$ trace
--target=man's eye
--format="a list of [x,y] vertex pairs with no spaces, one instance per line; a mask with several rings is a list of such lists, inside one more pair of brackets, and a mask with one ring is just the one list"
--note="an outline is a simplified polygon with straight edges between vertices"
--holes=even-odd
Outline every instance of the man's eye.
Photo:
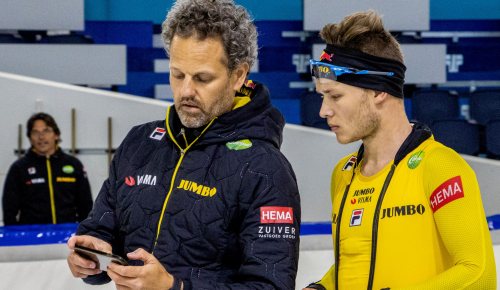
[[200,76],[195,76],[195,78],[194,79],[199,82],[203,83],[207,83],[211,81],[211,78],[210,77]]

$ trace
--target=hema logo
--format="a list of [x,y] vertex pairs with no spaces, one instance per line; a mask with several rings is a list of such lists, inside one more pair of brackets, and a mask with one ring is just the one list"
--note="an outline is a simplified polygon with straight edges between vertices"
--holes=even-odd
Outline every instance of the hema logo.
[[156,176],[145,174],[147,175],[138,175],[137,178],[137,184],[135,179],[131,176],[125,177],[125,183],[129,186],[139,185],[143,184],[150,185],[156,185],[157,178]]
[[202,196],[207,196],[212,197],[216,194],[217,190],[215,187],[210,188],[212,187],[205,186],[201,184],[197,184],[196,182],[182,179],[179,184],[177,188],[179,189],[183,189],[187,191],[190,191]]

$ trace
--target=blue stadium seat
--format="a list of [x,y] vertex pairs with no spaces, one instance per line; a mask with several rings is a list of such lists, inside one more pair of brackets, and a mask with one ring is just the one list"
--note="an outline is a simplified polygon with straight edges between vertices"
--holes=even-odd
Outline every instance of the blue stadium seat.
[[479,125],[469,123],[465,120],[455,119],[449,120],[437,120],[432,123],[431,129],[436,140],[453,149],[459,153],[471,155],[477,155],[480,151],[480,140]]
[[471,94],[470,97],[469,106],[471,118],[481,125],[485,125],[491,120],[495,120],[500,119],[500,90],[486,90],[482,91],[477,91]]
[[421,91],[416,91],[412,97],[412,118],[429,126],[431,126],[433,122],[438,120],[457,119],[459,116],[459,108],[458,97],[449,93],[448,91],[436,90],[425,90]]
[[317,93],[313,92],[309,92],[301,95],[300,102],[302,124],[306,126],[325,129],[329,129],[326,120],[319,116],[319,112],[321,107],[322,101],[321,95]]
[[500,159],[500,119],[495,119],[497,120],[490,120],[486,125],[485,136],[486,134],[486,149],[489,155],[493,155],[491,157],[495,158]]

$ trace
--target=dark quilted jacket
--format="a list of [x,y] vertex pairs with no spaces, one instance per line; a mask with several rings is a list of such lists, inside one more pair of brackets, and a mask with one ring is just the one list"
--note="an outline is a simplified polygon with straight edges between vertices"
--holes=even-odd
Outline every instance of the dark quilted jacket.
[[[282,115],[270,103],[267,89],[261,85],[252,85],[241,89],[252,99],[249,103],[223,115],[197,133],[190,143],[179,137],[178,118],[173,106],[168,109],[166,121],[157,121],[134,127],[117,150],[110,169],[110,177],[105,181],[89,217],[80,224],[77,234],[86,234],[98,237],[112,244],[114,253],[124,256],[140,247],[153,253],[170,273],[184,281],[184,289],[294,289],[298,261],[299,249],[300,201],[294,173],[289,163],[279,150],[284,122]],[[101,284],[109,281],[106,273],[84,279],[89,284]]]

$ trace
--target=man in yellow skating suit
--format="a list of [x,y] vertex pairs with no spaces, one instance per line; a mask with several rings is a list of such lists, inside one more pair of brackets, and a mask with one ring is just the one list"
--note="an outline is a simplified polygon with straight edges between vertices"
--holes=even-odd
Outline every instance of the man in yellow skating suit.
[[372,11],[352,14],[339,23],[325,25],[320,34],[327,44],[319,61],[311,60],[311,70],[317,91],[324,98],[320,112],[341,144],[362,140],[362,145],[358,152],[347,156],[338,163],[333,172],[331,187],[332,209],[332,231],[335,263],[320,281],[311,284],[305,289],[331,289],[346,290],[369,289],[431,289],[435,290],[454,289],[496,289],[496,274],[493,250],[475,174],[465,161],[453,150],[434,140],[431,132],[425,125],[409,122],[404,110],[403,89],[405,68],[399,43],[384,28],[379,15]]

